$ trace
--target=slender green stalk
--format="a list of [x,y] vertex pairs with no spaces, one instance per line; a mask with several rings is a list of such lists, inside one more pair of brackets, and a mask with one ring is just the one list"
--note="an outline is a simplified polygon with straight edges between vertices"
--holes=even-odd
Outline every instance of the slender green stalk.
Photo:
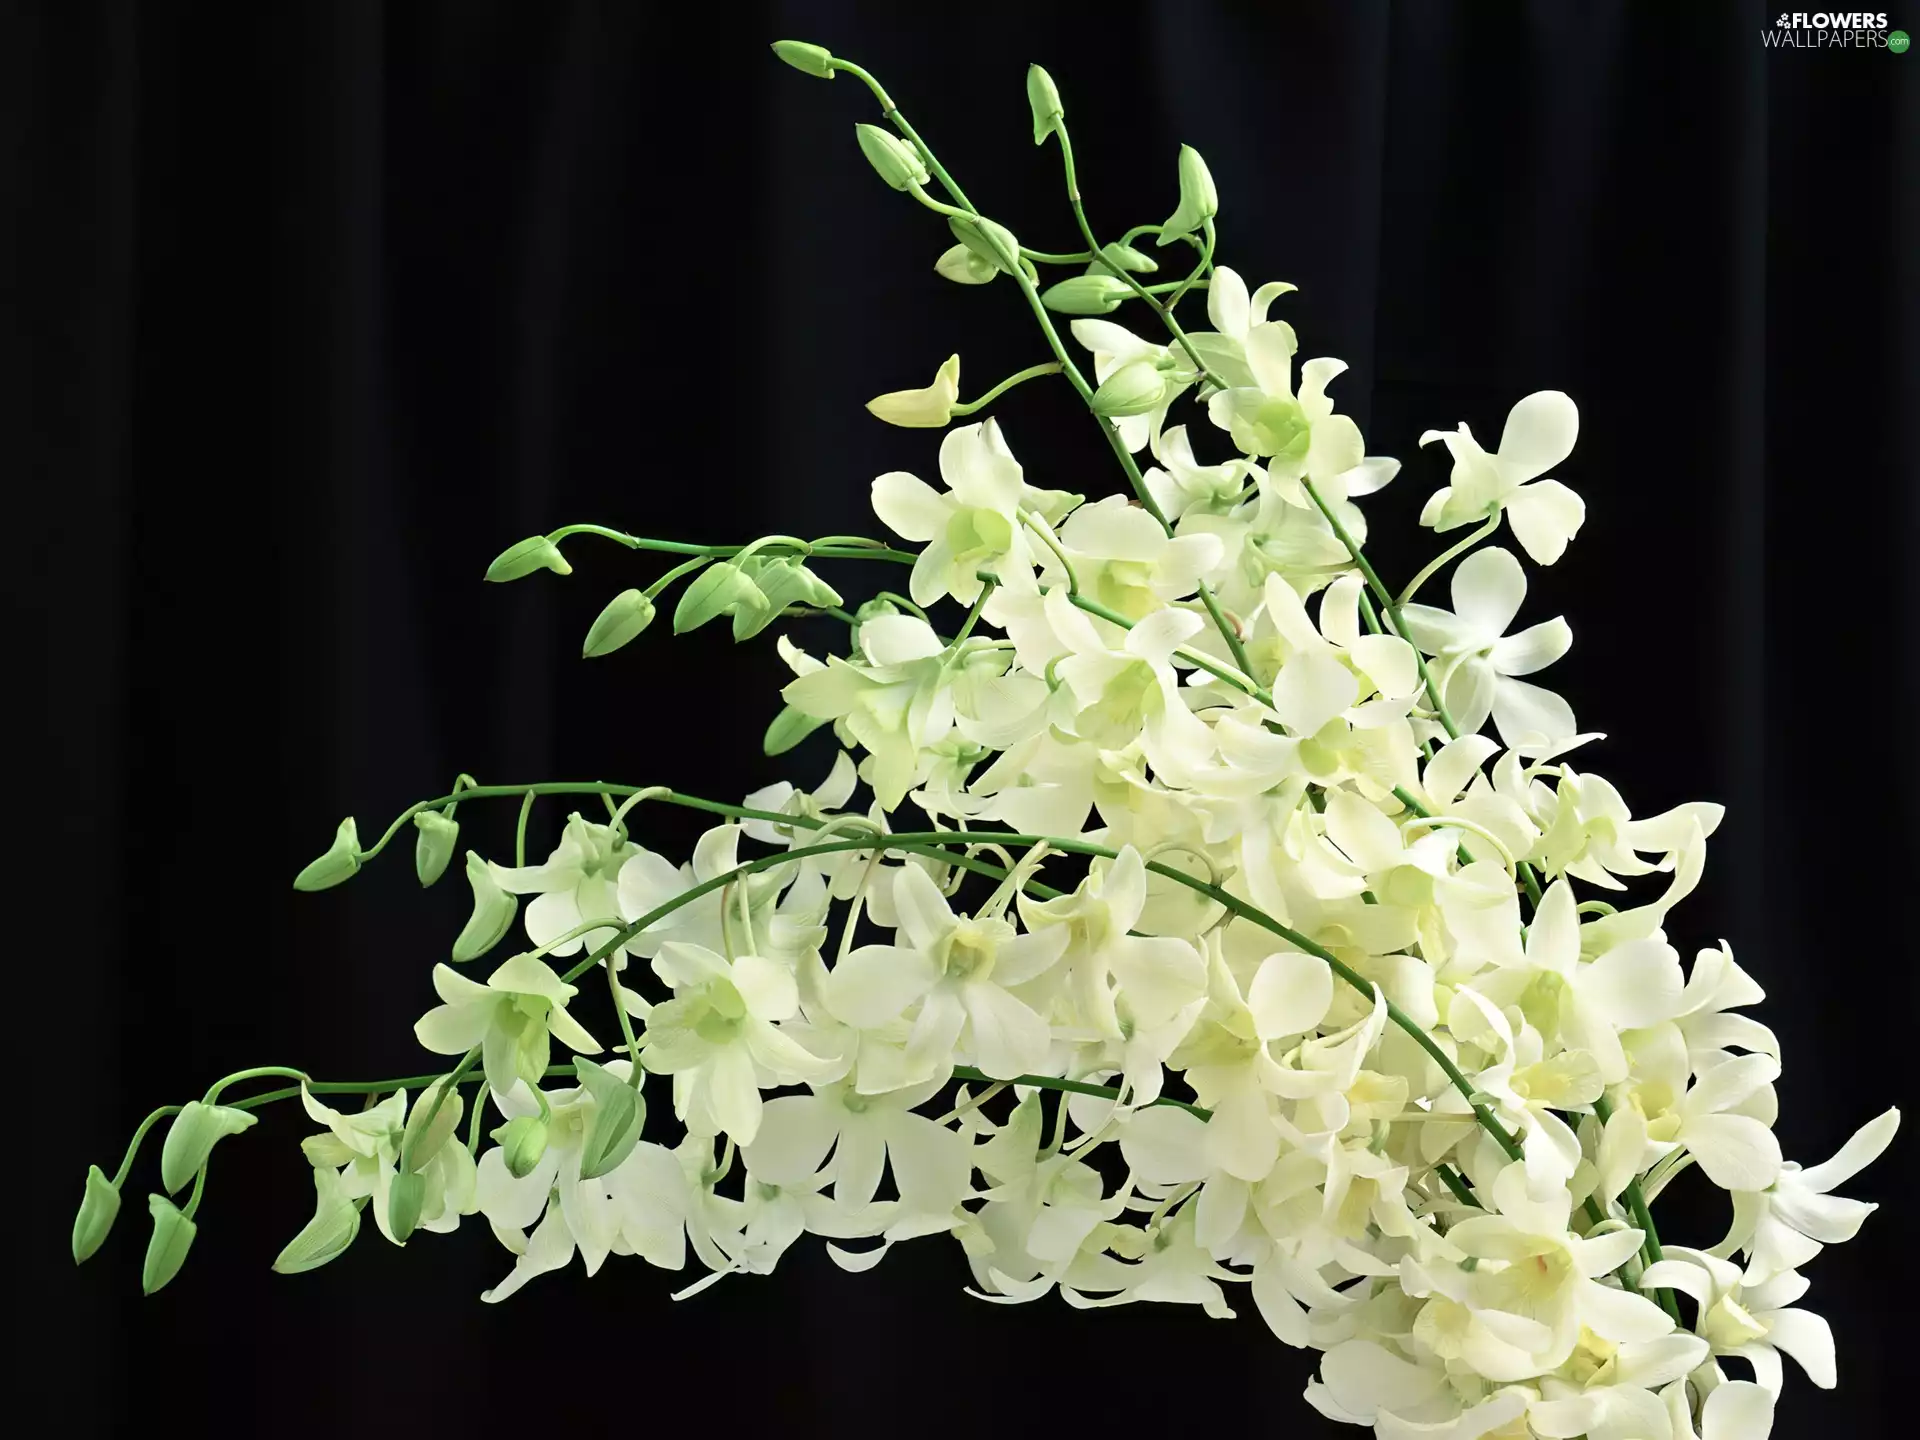
[[[183,1107],[178,1105],[167,1105],[156,1108],[140,1122],[131,1139],[112,1183],[117,1190],[125,1183],[140,1148],[151,1128],[162,1119],[178,1114]],[[231,1108],[249,1108],[244,1101]]]
[[951,413],[956,416],[970,415],[982,409],[1008,391],[1030,379],[1061,373],[1061,365],[1056,361],[1038,364],[1019,371],[997,384],[974,401],[951,406]]
[[[550,533],[546,538],[555,543],[574,534],[588,534],[611,540],[631,549],[716,559],[731,558],[750,548],[746,545],[702,545],[637,536],[595,524],[567,525]],[[808,557],[846,559],[880,559],[909,564],[914,563],[915,556],[878,542],[845,543],[859,537],[831,537],[818,543],[781,537],[772,548],[787,549]]]
[[[1202,381],[1220,388],[1220,383],[1211,375],[1183,329],[1167,307],[1156,296],[1156,290],[1180,289],[1182,282],[1166,287],[1145,287],[1122,267],[1108,266],[1110,270],[1156,313],[1188,357]],[[1073,151],[1068,128],[1063,118],[1055,122],[1054,134],[1059,143],[1068,197],[1078,225],[1090,251],[1097,255],[1101,248],[1087,218],[1078,185]]]
[[[1623,1196],[1638,1228],[1643,1232],[1642,1255],[1649,1266],[1665,1258],[1660,1237],[1637,1176],[1627,1184]],[[1669,1289],[1658,1289],[1654,1292],[1659,1302],[1677,1325],[1681,1320],[1677,1302]],[[1610,1119],[1614,1107],[1604,1093],[1594,1100],[1593,1111],[1603,1125]]]
[[1501,511],[1496,506],[1484,524],[1442,552],[1418,571],[1398,595],[1395,605],[1403,607],[1411,602],[1426,580],[1453,559],[1497,531],[1501,517]]

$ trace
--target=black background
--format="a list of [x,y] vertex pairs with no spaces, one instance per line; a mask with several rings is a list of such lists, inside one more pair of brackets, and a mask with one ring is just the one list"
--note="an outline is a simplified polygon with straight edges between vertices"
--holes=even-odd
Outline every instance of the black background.
[[[1243,1296],[1236,1323],[1146,1306],[1088,1314],[969,1300],[957,1246],[925,1240],[856,1278],[803,1240],[773,1279],[735,1279],[677,1306],[674,1279],[632,1262],[544,1278],[498,1310],[475,1297],[507,1267],[481,1220],[395,1253],[371,1232],[334,1267],[288,1280],[266,1266],[311,1207],[300,1117],[284,1107],[221,1152],[186,1271],[155,1300],[137,1293],[152,1149],[106,1251],[76,1274],[65,1240],[86,1163],[113,1168],[137,1116],[238,1066],[279,1061],[341,1078],[421,1069],[408,1029],[467,902],[458,875],[422,897],[402,843],[343,890],[297,897],[286,883],[351,811],[367,835],[464,768],[488,781],[613,777],[734,797],[781,774],[816,780],[821,751],[769,762],[757,746],[783,672],[770,643],[652,631],[616,658],[582,664],[577,642],[606,598],[659,568],[612,545],[572,541],[573,575],[483,586],[485,561],[521,535],[584,519],[684,540],[873,530],[866,485],[885,468],[935,473],[935,436],[880,426],[860,406],[962,352],[968,393],[1045,355],[1011,286],[959,289],[932,275],[945,227],[874,179],[849,134],[874,108],[855,81],[816,82],[774,62],[765,41],[809,37],[874,69],[972,196],[1032,246],[1073,246],[1053,151],[1031,147],[1022,71],[1040,59],[1063,89],[1094,225],[1107,236],[1172,211],[1177,143],[1197,144],[1220,184],[1222,257],[1253,281],[1284,277],[1305,351],[1351,362],[1334,393],[1404,474],[1369,506],[1383,572],[1403,579],[1431,548],[1410,521],[1446,465],[1416,435],[1465,420],[1490,442],[1515,398],[1557,386],[1582,406],[1581,445],[1559,473],[1589,500],[1588,526],[1530,596],[1526,619],[1568,613],[1577,642],[1552,679],[1607,741],[1585,755],[1645,814],[1696,796],[1729,804],[1703,886],[1670,927],[1685,954],[1724,935],[1764,986],[1787,1059],[1779,1134],[1809,1164],[1910,1087],[1916,583],[1916,55],[1762,49],[1763,5],[1212,5],[101,4],[9,1],[0,55],[6,249],[0,478],[6,498],[11,711],[45,719],[46,735],[12,748],[7,1212],[10,1303],[31,1328],[20,1397],[32,1432],[94,1436],[180,1419],[210,1434],[524,1434],[544,1422],[943,1435],[1244,1425],[1333,1434],[1298,1399],[1311,1358],[1274,1343]],[[1809,1269],[1841,1347],[1837,1397],[1791,1375],[1777,1435],[1887,1433],[1907,1323],[1905,1218],[1890,1208]],[[997,408],[1031,481],[1104,495],[1121,480],[1063,386],[1029,385]],[[1912,1137],[1846,1193],[1892,1202]],[[498,854],[512,813],[462,810],[466,839]],[[1683,1195],[1668,1239],[1717,1240],[1722,1213],[1686,1214]],[[686,847],[693,816],[644,813],[652,844]],[[855,600],[880,578],[844,564],[831,577]],[[826,620],[797,626],[817,650],[841,638]],[[537,815],[543,848],[565,811]]]

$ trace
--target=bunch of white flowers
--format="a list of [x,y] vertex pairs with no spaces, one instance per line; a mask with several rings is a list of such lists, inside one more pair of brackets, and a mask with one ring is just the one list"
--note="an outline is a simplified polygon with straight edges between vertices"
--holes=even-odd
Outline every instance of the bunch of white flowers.
[[[871,85],[898,133],[861,126],[860,146],[882,176],[951,224],[941,275],[1019,288],[1053,353],[1010,380],[1066,379],[1109,441],[1132,492],[1094,499],[1033,486],[991,417],[946,433],[936,485],[899,471],[873,481],[873,510],[899,542],[842,536],[701,547],[576,525],[510,548],[488,578],[569,570],[558,543],[580,532],[687,558],[648,588],[616,597],[586,639],[589,656],[624,646],[677,582],[676,632],[727,615],[742,639],[789,615],[833,616],[846,643],[818,652],[779,640],[793,677],[766,737],[772,754],[829,725],[841,749],[818,789],[778,784],[726,805],[655,786],[473,783],[414,806],[364,850],[352,820],[295,884],[315,890],[346,880],[412,822],[421,881],[433,884],[459,848],[459,805],[522,798],[512,866],[466,853],[473,906],[415,1034],[452,1069],[390,1082],[324,1084],[283,1066],[239,1073],[143,1124],[116,1178],[92,1171],[73,1240],[76,1260],[100,1246],[146,1129],[169,1116],[145,1288],[166,1284],[188,1252],[210,1149],[272,1100],[298,1095],[312,1119],[317,1210],[276,1263],[300,1271],[341,1254],[366,1211],[396,1245],[479,1214],[513,1258],[492,1302],[578,1257],[591,1275],[613,1254],[718,1278],[767,1271],[809,1231],[849,1270],[875,1266],[894,1242],[944,1232],[960,1242],[984,1300],[1182,1303],[1230,1317],[1238,1284],[1281,1343],[1323,1351],[1308,1403],[1381,1436],[1743,1440],[1767,1434],[1787,1355],[1820,1387],[1836,1383],[1831,1332],[1800,1300],[1805,1266],[1874,1208],[1832,1193],[1893,1139],[1897,1111],[1870,1122],[1825,1165],[1787,1163],[1773,1134],[1780,1047],[1746,1011],[1764,996],[1723,944],[1683,964],[1667,915],[1697,884],[1722,809],[1704,802],[1637,819],[1613,785],[1571,757],[1595,739],[1536,677],[1572,643],[1564,619],[1526,619],[1523,563],[1489,541],[1505,519],[1532,562],[1553,564],[1582,524],[1583,502],[1548,474],[1575,446],[1575,403],[1553,390],[1520,399],[1490,453],[1462,426],[1443,434],[1454,468],[1421,517],[1434,528],[1476,527],[1396,594],[1370,566],[1358,500],[1395,478],[1329,391],[1343,363],[1309,358],[1273,307],[1291,285],[1248,286],[1214,258],[1216,193],[1198,154],[1183,151],[1175,215],[1100,244],[1080,205],[1059,95],[1043,70],[1028,76],[1036,141],[1058,138],[1084,249],[1039,253],[978,212],[867,74],[813,46],[782,42],[789,64]],[[1731,1229],[1708,1248],[1664,1247],[1648,1207],[1688,1167],[1730,1196]],[[628,830],[640,802],[693,806],[719,818],[684,861],[646,848]],[[991,402],[959,403],[957,356],[929,386],[872,403],[893,424],[943,427]],[[810,566],[839,560],[910,566],[910,579],[851,611]],[[575,813],[544,863],[526,862],[527,811],[548,794],[599,796],[605,819]],[[520,919],[528,944],[478,979],[461,970],[502,943]],[[1191,262],[1179,279],[1154,284],[1145,235]],[[1164,343],[1100,318],[1127,302],[1165,329]],[[1422,584],[1453,560],[1450,610],[1413,602]],[[270,1074],[298,1083],[225,1104],[225,1089]],[[1204,289],[1210,328],[1186,330],[1175,307]],[[369,1109],[334,1111],[323,1094],[364,1094]],[[1042,290],[1039,266],[1084,269]]]

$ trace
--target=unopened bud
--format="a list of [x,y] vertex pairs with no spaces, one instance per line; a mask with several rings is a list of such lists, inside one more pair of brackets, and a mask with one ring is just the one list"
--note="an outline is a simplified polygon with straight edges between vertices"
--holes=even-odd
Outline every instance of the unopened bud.
[[143,1266],[142,1279],[143,1294],[152,1295],[171,1281],[183,1265],[197,1232],[197,1225],[164,1196],[150,1193],[149,1202],[153,1226]]
[[769,756],[782,754],[792,749],[813,732],[828,722],[825,718],[810,715],[786,704],[769,725],[763,739],[763,752]]
[[403,1245],[418,1226],[426,1194],[426,1177],[419,1172],[402,1172],[394,1175],[389,1183],[387,1199],[387,1231],[395,1243]]
[[1059,128],[1064,112],[1057,88],[1048,73],[1037,64],[1031,64],[1027,73],[1027,91],[1033,123],[1034,143],[1040,145]]
[[329,1166],[322,1166],[313,1171],[317,1195],[315,1214],[305,1227],[285,1246],[273,1262],[272,1269],[280,1274],[296,1274],[317,1268],[332,1261],[345,1251],[356,1237],[360,1226],[360,1207],[343,1194],[338,1172]]
[[820,78],[832,79],[835,73],[831,65],[832,55],[825,48],[811,43],[792,40],[772,42],[771,48],[777,57],[792,67],[805,73]]
[[1132,293],[1125,283],[1112,275],[1091,273],[1058,282],[1042,292],[1041,299],[1047,308],[1060,313],[1081,316],[1092,316],[1110,313]]
[[1203,224],[1217,214],[1217,195],[1211,175],[1199,152],[1190,146],[1183,145],[1179,159],[1180,202],[1175,212],[1162,227],[1158,244],[1164,245],[1201,228]]
[[490,1133],[499,1144],[506,1167],[515,1178],[523,1178],[534,1170],[545,1153],[548,1142],[548,1126],[537,1116],[522,1116],[511,1120]]
[[441,1151],[457,1129],[464,1110],[463,1097],[457,1089],[449,1089],[443,1099],[440,1094],[442,1081],[423,1090],[404,1127],[401,1149],[405,1169],[410,1172],[423,1171]]
[[458,822],[439,810],[424,810],[413,816],[417,834],[415,852],[416,872],[422,887],[430,887],[444,874],[457,847],[459,832]]
[[516,580],[543,568],[560,575],[570,574],[572,568],[555,543],[543,534],[523,540],[505,550],[489,565],[485,577],[487,581],[501,583]]
[[72,1240],[72,1253],[76,1264],[83,1263],[98,1251],[110,1232],[120,1207],[120,1192],[96,1164],[89,1167],[82,1203],[74,1221]]
[[299,872],[294,882],[295,890],[310,892],[326,889],[350,879],[360,869],[361,857],[354,818],[348,817],[339,823],[333,843],[327,852],[310,863]]
[[453,945],[451,957],[455,963],[465,963],[487,953],[501,940],[517,914],[518,898],[504,890],[494,878],[488,865],[477,853],[468,850],[466,870],[473,896],[473,907],[469,918]]
[[997,265],[977,255],[964,244],[957,244],[941,254],[934,268],[941,276],[956,283],[972,285],[983,284],[993,279],[1000,271]]
[[1014,273],[1018,263],[1020,245],[1011,231],[993,221],[973,216],[950,216],[949,228],[958,240],[979,258],[1008,273]]
[[1121,271],[1137,273],[1152,273],[1158,270],[1158,263],[1150,256],[1132,246],[1113,241],[1101,248],[1093,266],[1095,274],[1104,271],[1117,274]]
[[1165,397],[1165,379],[1150,360],[1139,360],[1127,364],[1114,371],[1096,390],[1089,403],[1094,413],[1110,419],[1150,413]]
[[603,610],[590,627],[583,646],[583,658],[594,658],[614,652],[624,646],[641,633],[652,621],[656,613],[653,601],[639,589],[628,589],[615,597]]
[[856,125],[856,134],[861,150],[879,175],[892,188],[904,192],[913,185],[927,183],[929,176],[917,153],[897,137],[877,126],[863,123]]
[[168,1192],[176,1192],[185,1186],[203,1166],[215,1143],[226,1136],[239,1133],[257,1124],[257,1117],[250,1112],[193,1100],[185,1105],[172,1121],[163,1146],[161,1168],[163,1184]]
[[594,1179],[612,1172],[628,1158],[638,1141],[645,1119],[644,1101],[638,1090],[625,1080],[592,1061],[582,1058],[575,1060],[578,1077],[596,1104],[580,1150],[580,1178]]

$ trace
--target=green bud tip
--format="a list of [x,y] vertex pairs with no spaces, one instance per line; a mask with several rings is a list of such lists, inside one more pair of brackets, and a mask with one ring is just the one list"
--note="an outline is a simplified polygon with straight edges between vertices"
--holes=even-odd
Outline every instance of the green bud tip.
[[404,1244],[418,1226],[426,1192],[426,1177],[418,1172],[405,1172],[394,1175],[389,1185],[387,1204],[388,1229],[395,1243]]
[[1218,213],[1217,194],[1212,177],[1202,157],[1193,147],[1183,144],[1179,159],[1180,202],[1175,212],[1162,228],[1158,243],[1164,245],[1196,230]]
[[1034,143],[1039,146],[1052,134],[1058,130],[1064,113],[1058,90],[1048,73],[1040,65],[1032,64],[1028,69],[1026,83],[1033,123]]
[[76,1265],[83,1263],[99,1250],[112,1228],[120,1207],[120,1191],[95,1164],[89,1167],[82,1203],[75,1219],[72,1237],[72,1253]]
[[582,648],[583,658],[594,658],[612,653],[624,646],[646,629],[655,617],[655,604],[639,589],[629,589],[616,596],[603,610],[590,627]]
[[466,870],[473,897],[473,906],[468,920],[453,945],[450,958],[456,963],[464,963],[478,958],[494,948],[501,940],[517,914],[518,899],[498,884],[486,863],[476,852],[468,850]]
[[503,583],[519,579],[540,569],[547,569],[564,576],[571,573],[571,566],[554,542],[546,536],[540,535],[523,540],[503,551],[488,567],[485,577],[488,582]]
[[873,124],[856,124],[856,136],[861,149],[875,170],[890,187],[903,192],[915,184],[926,184],[929,176],[917,153],[893,134]]
[[327,852],[307,865],[296,877],[293,885],[296,890],[310,892],[322,890],[344,882],[358,872],[362,861],[354,818],[348,817],[338,825],[334,840]]
[[1060,313],[1082,316],[1102,315],[1113,311],[1132,293],[1124,282],[1111,274],[1086,274],[1058,282],[1041,293],[1041,300],[1047,308]]
[[423,888],[431,886],[444,874],[457,847],[459,832],[458,822],[439,810],[425,810],[414,815],[414,823],[418,832],[415,850],[416,873]]
[[823,47],[806,42],[791,40],[780,40],[772,43],[770,48],[779,59],[801,72],[820,78],[832,79],[834,75],[831,53]]
[[1160,373],[1149,361],[1138,361],[1121,366],[1096,389],[1089,406],[1095,413],[1108,418],[1121,418],[1149,413],[1159,405],[1165,395],[1165,383]]
[[491,1133],[503,1152],[502,1158],[512,1176],[517,1179],[530,1174],[543,1156],[548,1144],[548,1127],[538,1116],[522,1116],[509,1121]]
[[150,1193],[149,1203],[153,1224],[142,1272],[143,1294],[152,1295],[169,1283],[182,1267],[197,1233],[197,1225],[164,1196]]

